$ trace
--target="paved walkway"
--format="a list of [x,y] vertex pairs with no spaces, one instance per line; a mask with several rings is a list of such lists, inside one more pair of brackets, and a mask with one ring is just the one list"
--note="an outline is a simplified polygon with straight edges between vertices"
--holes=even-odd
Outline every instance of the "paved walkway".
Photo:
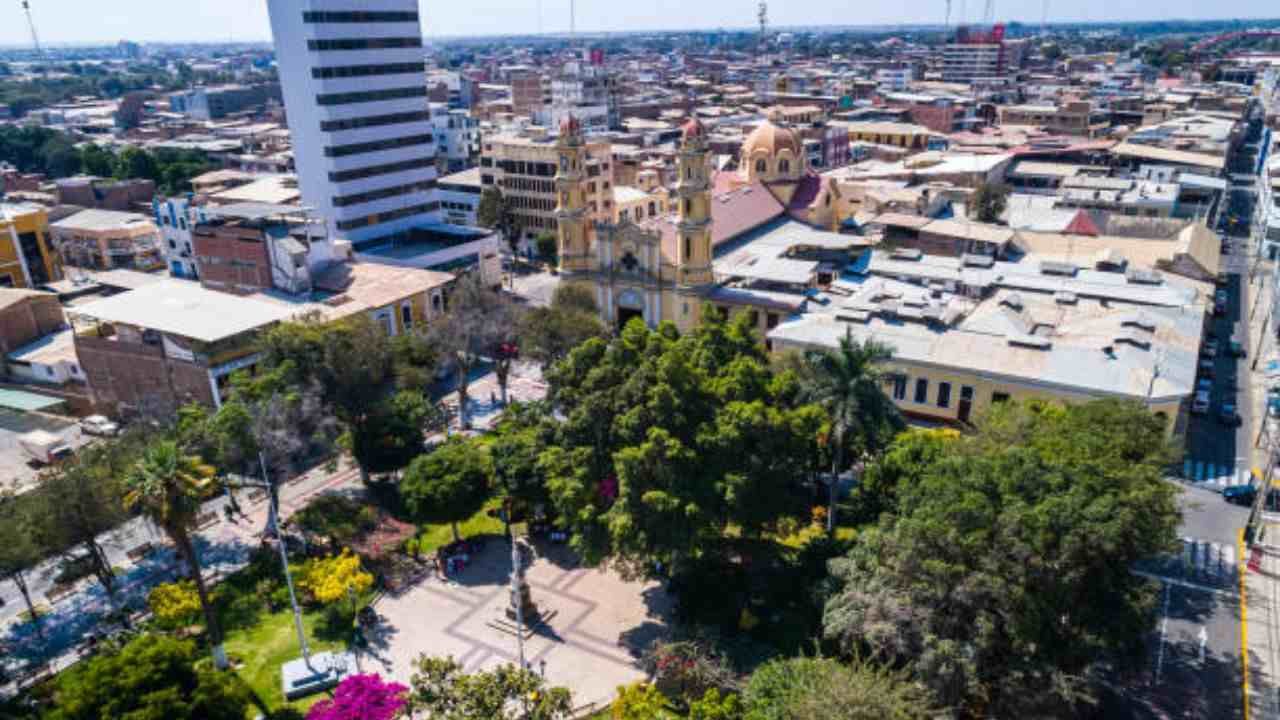
[[[544,671],[550,683],[572,689],[575,706],[603,707],[614,698],[617,686],[646,678],[638,660],[644,649],[665,634],[670,610],[669,595],[655,582],[628,582],[608,570],[578,568],[564,546],[543,546],[547,556],[535,559],[526,572],[533,601],[547,621],[527,636],[523,653],[532,670]],[[517,638],[504,612],[509,603],[510,545],[492,540],[465,570],[447,582],[433,576],[398,596],[381,598],[375,606],[384,619],[382,632],[373,640],[371,652],[361,656],[362,669],[388,674],[403,683],[411,679],[413,661],[421,654],[455,657],[470,672],[518,662]]]

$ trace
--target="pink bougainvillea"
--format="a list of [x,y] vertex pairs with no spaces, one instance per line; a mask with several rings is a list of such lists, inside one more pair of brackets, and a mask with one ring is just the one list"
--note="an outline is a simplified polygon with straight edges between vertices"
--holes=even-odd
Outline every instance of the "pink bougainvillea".
[[376,674],[358,674],[349,676],[339,683],[334,692],[334,698],[317,702],[307,714],[306,720],[392,720],[405,705],[408,688],[402,684],[385,682]]

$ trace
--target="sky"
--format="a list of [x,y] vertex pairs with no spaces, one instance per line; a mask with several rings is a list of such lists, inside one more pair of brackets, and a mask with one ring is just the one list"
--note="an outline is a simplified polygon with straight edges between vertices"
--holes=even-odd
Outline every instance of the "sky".
[[[122,39],[144,42],[176,42],[253,41],[270,39],[266,0],[29,0],[41,42],[46,44],[113,43]],[[739,28],[755,25],[756,0],[639,0],[576,0],[577,28],[582,32]],[[467,0],[463,2],[421,2],[424,31],[428,36],[481,35],[568,31],[570,0]],[[1049,21],[1107,21],[1111,20],[1257,18],[1280,16],[1280,6],[1273,0],[1162,0],[1055,0],[1050,0]],[[834,24],[853,25],[944,22],[945,0],[858,2],[851,0],[773,0],[768,11],[773,26]],[[20,0],[0,0],[0,46],[27,45],[30,39]],[[995,0],[995,19],[1040,23],[1042,0]],[[982,13],[983,0],[952,0],[954,18],[965,8],[965,16],[974,21]]]

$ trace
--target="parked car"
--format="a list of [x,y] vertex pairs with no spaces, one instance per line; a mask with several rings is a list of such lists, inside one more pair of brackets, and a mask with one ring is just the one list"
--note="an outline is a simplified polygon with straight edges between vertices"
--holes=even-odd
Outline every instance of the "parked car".
[[1213,360],[1209,358],[1201,358],[1198,365],[1199,377],[1213,378],[1215,373],[1215,364]]
[[1210,393],[1206,390],[1202,390],[1196,393],[1191,406],[1191,413],[1197,415],[1203,415],[1208,412],[1210,405]]
[[1236,405],[1234,401],[1229,401],[1222,404],[1219,410],[1219,419],[1222,423],[1232,427],[1238,426],[1242,423],[1242,419],[1239,414]]
[[1235,357],[1239,358],[1247,356],[1247,352],[1242,342],[1238,340],[1232,339],[1228,345],[1230,354]]
[[1215,302],[1224,304],[1228,302],[1229,297],[1226,289],[1218,289],[1215,293]]
[[1207,393],[1212,391],[1213,387],[1213,380],[1209,378],[1198,378],[1196,386],[1196,392],[1203,392]]
[[1225,488],[1222,492],[1223,498],[1229,502],[1242,505],[1250,505],[1256,497],[1256,489],[1251,485],[1236,485]]
[[45,465],[54,465],[72,456],[74,452],[63,438],[43,430],[34,430],[17,437],[18,444],[31,459],[38,463]]
[[101,415],[92,415],[82,419],[79,424],[82,432],[88,435],[107,437],[115,436],[119,431],[119,425],[106,417]]
[[1226,286],[1229,282],[1229,275],[1225,272],[1219,272],[1215,278],[1216,284],[1220,286]]
[[1217,338],[1207,338],[1202,344],[1201,349],[1201,355],[1208,358],[1213,358],[1217,356],[1219,345]]

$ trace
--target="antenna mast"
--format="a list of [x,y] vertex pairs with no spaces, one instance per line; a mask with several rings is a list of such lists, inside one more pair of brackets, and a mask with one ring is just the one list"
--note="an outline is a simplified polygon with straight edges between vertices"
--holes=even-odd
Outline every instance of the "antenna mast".
[[29,0],[20,0],[27,19],[35,53],[39,57],[43,57],[43,52],[38,37],[36,29],[30,9],[29,4]]
[[946,7],[946,11],[944,23],[944,28],[949,30],[950,26],[950,21],[952,9],[952,0],[945,0]]
[[757,13],[759,28],[758,51],[760,54],[764,54],[768,27],[767,6],[767,0],[760,0]]

